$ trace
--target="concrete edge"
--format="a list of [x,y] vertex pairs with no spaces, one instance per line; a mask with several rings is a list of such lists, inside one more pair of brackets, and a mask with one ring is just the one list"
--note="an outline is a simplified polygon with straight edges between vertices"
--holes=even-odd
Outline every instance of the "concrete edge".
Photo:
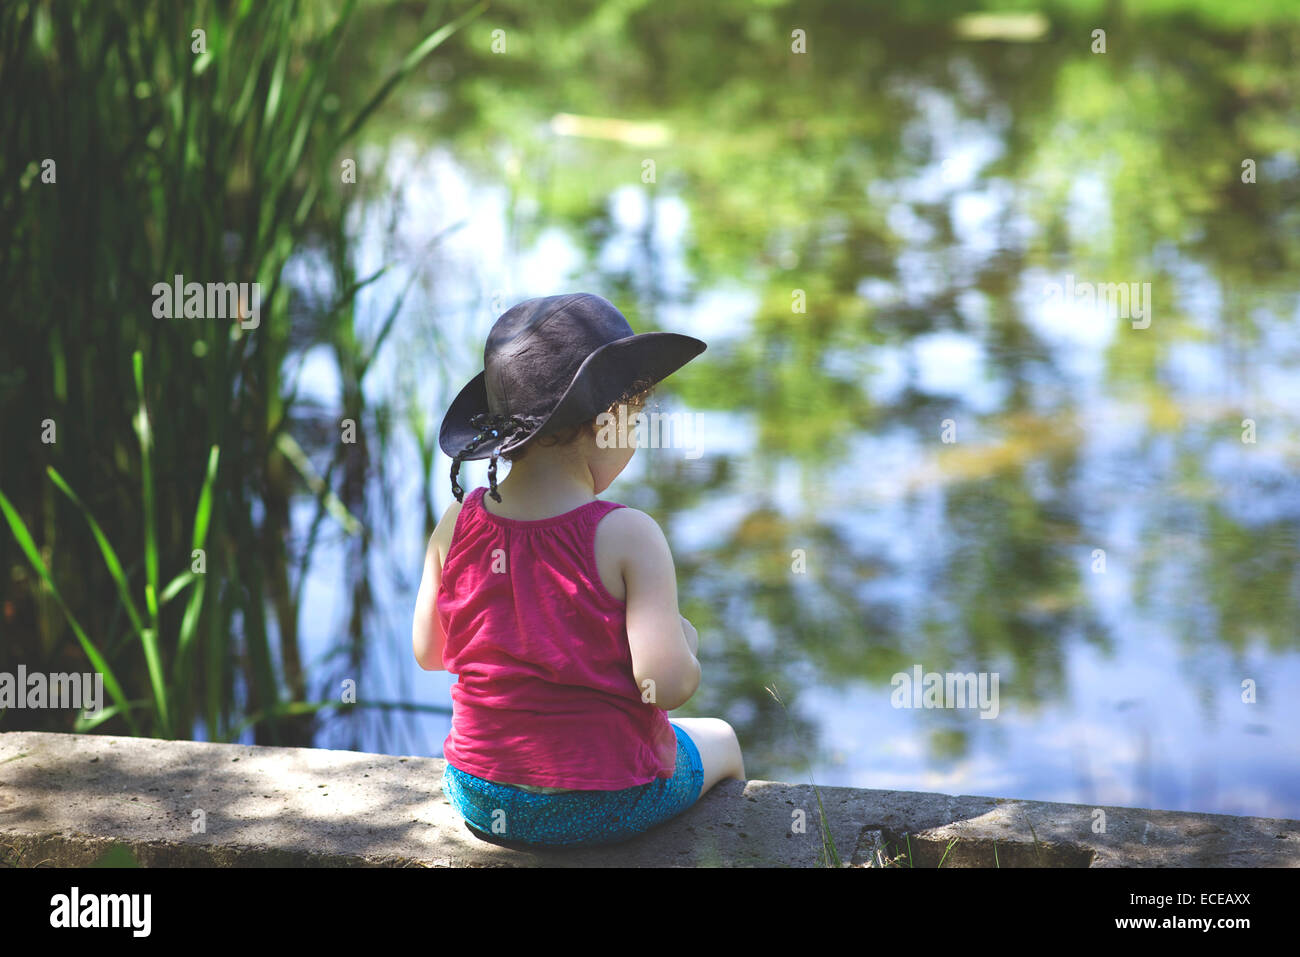
[[[991,867],[1300,867],[1300,821],[917,792],[829,787],[761,781],[723,781],[678,817],[622,844],[601,848],[523,848],[486,841],[471,833],[441,792],[443,760],[434,758],[92,735],[0,732],[0,864],[23,866],[88,866],[120,844],[143,866],[505,867],[827,867],[832,842],[842,866]],[[822,839],[819,797],[830,842]]]

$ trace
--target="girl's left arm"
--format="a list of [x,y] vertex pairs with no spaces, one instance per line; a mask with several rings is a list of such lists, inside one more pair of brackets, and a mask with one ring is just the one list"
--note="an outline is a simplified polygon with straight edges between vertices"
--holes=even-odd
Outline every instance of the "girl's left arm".
[[442,567],[461,506],[459,502],[453,502],[437,525],[429,542],[413,617],[412,638],[414,655],[421,668],[431,671],[444,670],[443,655],[445,638],[436,611],[435,603],[441,582]]

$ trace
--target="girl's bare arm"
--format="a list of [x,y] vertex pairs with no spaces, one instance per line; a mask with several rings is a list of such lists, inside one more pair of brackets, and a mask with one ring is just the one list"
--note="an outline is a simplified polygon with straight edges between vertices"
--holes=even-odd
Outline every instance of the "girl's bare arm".
[[667,541],[661,529],[651,517],[635,509],[623,508],[608,516],[618,524],[614,538],[619,544],[619,558],[626,591],[627,630],[635,680],[644,693],[648,691],[654,704],[666,711],[680,707],[692,697],[700,682],[700,666],[690,646],[678,608],[674,565]]
[[437,525],[427,547],[423,571],[413,616],[412,637],[413,650],[417,663],[425,670],[444,670],[443,660],[444,636],[436,612],[435,603],[441,580],[441,570],[461,506],[454,501]]

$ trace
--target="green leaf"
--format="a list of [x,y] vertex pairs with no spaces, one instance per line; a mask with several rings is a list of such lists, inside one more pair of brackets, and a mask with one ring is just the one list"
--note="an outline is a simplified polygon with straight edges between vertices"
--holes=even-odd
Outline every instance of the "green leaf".
[[205,479],[201,490],[195,517],[192,544],[193,549],[200,549],[204,547],[212,509],[212,491],[215,481],[218,467],[219,455],[219,449],[218,445],[213,445],[210,451]]
[[101,528],[85,505],[67,484],[60,474],[51,466],[47,466],[47,473],[53,482],[78,508],[87,522],[99,546],[109,571],[117,586],[120,598],[131,620],[134,629],[138,635],[144,627],[137,610],[130,596],[129,585],[119,560]]
[[152,686],[162,735],[170,737],[170,720],[166,685],[163,679],[162,663],[157,640],[158,627],[159,562],[155,521],[155,501],[151,460],[152,438],[146,405],[143,378],[143,355],[137,349],[132,356],[134,378],[138,399],[137,430],[140,440],[142,463],[143,504],[145,525],[144,540],[146,575],[145,594],[150,626],[141,630],[140,635]]
[[192,571],[185,571],[175,577],[165,588],[160,597],[160,606],[165,604],[188,585],[199,577]]
[[316,471],[299,445],[288,433],[283,432],[276,438],[276,447],[295,467],[314,494],[323,500],[328,511],[349,535],[356,535],[363,531],[363,526],[359,520],[355,518],[336,494]]
[[[191,571],[185,573],[171,584],[184,578],[186,584],[197,580],[198,584],[192,592],[187,602],[178,639],[175,671],[179,685],[188,687],[188,667],[193,641],[206,593],[204,577]],[[214,444],[210,450],[206,472],[196,511],[192,545],[195,550],[204,548],[212,510],[212,492],[218,470],[219,458],[219,447]],[[164,600],[170,596],[165,591]]]
[[87,636],[66,605],[26,526],[5,495],[0,491],[0,507],[20,547],[59,605],[94,669],[104,676],[104,684],[115,701],[123,711],[123,716],[134,735],[140,735],[140,730],[130,715],[125,696],[114,674],[99,650]]
[[198,582],[187,603],[182,622],[179,638],[178,662],[186,659],[197,626],[205,592],[205,582],[201,576],[194,576]]
[[161,659],[158,646],[156,630],[147,628],[142,631],[140,636],[143,647],[154,697],[162,723],[165,736],[167,732],[167,691],[162,671]]
[[147,706],[151,703],[144,699],[134,701],[128,702],[128,706],[125,710],[116,704],[103,708],[93,716],[87,717],[84,712],[78,715],[74,723],[74,733],[84,733],[89,731],[116,715]]
[[115,843],[89,866],[93,868],[140,868],[139,864],[131,850],[125,844]]
[[439,45],[468,22],[483,12],[487,6],[487,2],[481,2],[460,17],[434,32],[406,56],[404,60],[345,128],[339,138],[340,142],[348,140],[364,124],[371,113],[378,108],[394,87]]

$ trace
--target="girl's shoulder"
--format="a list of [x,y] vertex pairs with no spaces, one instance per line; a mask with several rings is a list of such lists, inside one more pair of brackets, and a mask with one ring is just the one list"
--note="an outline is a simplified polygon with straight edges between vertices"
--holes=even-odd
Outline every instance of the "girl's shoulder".
[[613,543],[622,554],[634,559],[647,553],[669,552],[669,548],[666,536],[657,521],[647,513],[627,505],[610,510],[597,525],[597,544],[603,536]]
[[605,589],[618,601],[627,601],[628,581],[667,594],[676,590],[671,550],[668,546],[668,540],[658,522],[637,508],[624,506],[607,511],[595,529],[595,563]]
[[617,503],[608,503],[611,507],[601,518],[598,525],[598,534],[601,529],[618,530],[620,538],[636,540],[655,537],[656,533],[661,536],[663,534],[657,522],[648,514],[635,508]]

